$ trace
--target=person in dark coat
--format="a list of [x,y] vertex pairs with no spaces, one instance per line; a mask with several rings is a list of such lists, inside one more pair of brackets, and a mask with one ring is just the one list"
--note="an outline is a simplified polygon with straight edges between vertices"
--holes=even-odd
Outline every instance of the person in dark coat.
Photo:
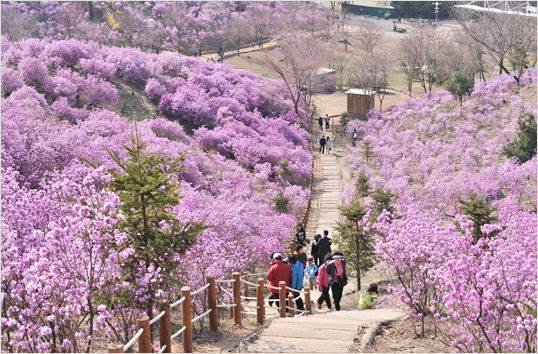
[[[333,261],[329,262],[326,267],[325,270],[328,275],[328,283],[332,291],[333,298],[336,311],[340,311],[340,299],[341,301],[344,286],[342,283],[342,279],[347,279],[346,268],[346,263],[341,252],[336,251],[332,257]],[[340,284],[338,281],[338,277],[340,277]]]
[[320,129],[323,130],[323,118],[320,116],[318,120],[318,124],[320,125]]
[[299,244],[297,246],[296,244],[294,255],[296,256],[298,261],[303,264],[303,270],[306,266],[307,258],[306,252],[305,254],[303,245]]
[[321,239],[321,235],[320,234],[316,234],[314,237],[314,241],[312,243],[311,254],[313,257],[315,265],[319,268],[320,266],[319,247],[319,240]]
[[325,149],[326,141],[325,137],[323,135],[322,138],[320,140],[320,151],[323,155]]
[[295,238],[296,244],[306,246],[306,234],[304,229],[301,224],[297,224],[297,230],[295,236]]
[[320,260],[324,259],[326,254],[330,252],[332,252],[330,239],[328,237],[328,231],[324,229],[323,233],[323,237],[319,240],[318,245],[319,248],[318,253]]

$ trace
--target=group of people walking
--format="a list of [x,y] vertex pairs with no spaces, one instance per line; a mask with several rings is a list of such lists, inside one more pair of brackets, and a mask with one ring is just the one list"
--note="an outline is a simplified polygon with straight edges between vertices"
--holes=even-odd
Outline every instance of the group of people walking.
[[[269,283],[272,287],[278,287],[281,281],[286,282],[286,286],[294,290],[286,289],[286,298],[290,292],[296,300],[297,310],[304,311],[304,304],[299,295],[304,285],[302,278],[306,275],[310,289],[319,291],[320,295],[317,301],[317,307],[321,309],[324,301],[328,310],[332,310],[332,304],[329,292],[331,291],[335,310],[340,311],[340,302],[342,298],[343,289],[348,283],[346,264],[343,253],[339,251],[332,252],[331,248],[332,244],[328,236],[328,231],[324,229],[323,236],[316,234],[312,242],[307,239],[304,228],[298,223],[295,237],[296,245],[294,253],[288,255],[285,259],[281,253],[273,253],[267,276]],[[377,285],[373,284],[360,295],[359,307],[366,309],[376,306],[373,299],[377,292]],[[276,301],[276,307],[280,307],[279,300],[279,289],[269,288],[271,292],[269,304],[271,307]],[[305,250],[308,243],[312,243],[311,256],[307,257]]]
[[[333,145],[334,137],[332,140],[329,135],[328,133],[327,136],[323,135],[319,142],[320,143],[319,152],[323,154],[324,152],[325,154],[325,148],[327,148],[327,153],[331,152]],[[325,122],[325,128],[328,132],[330,129],[330,118],[327,113],[324,119],[320,116],[318,121],[320,126],[321,131],[323,131],[323,122]]]

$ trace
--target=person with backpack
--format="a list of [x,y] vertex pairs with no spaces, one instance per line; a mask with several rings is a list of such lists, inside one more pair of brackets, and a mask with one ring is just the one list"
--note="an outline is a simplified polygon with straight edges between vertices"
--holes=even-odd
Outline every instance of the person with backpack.
[[316,279],[317,281],[318,290],[322,292],[320,296],[317,300],[317,305],[320,311],[324,300],[326,303],[326,305],[329,311],[331,310],[331,303],[329,294],[329,290],[328,275],[326,272],[327,261],[328,262],[332,260],[332,253],[327,253],[324,259],[324,263],[319,267],[318,271],[318,275]]
[[307,263],[305,270],[307,274],[307,277],[309,281],[309,286],[311,290],[313,290],[317,289],[316,279],[318,271],[318,268],[314,261],[312,257],[308,257]]
[[332,257],[333,260],[327,263],[325,270],[328,276],[328,283],[331,288],[336,311],[340,311],[340,299],[341,301],[344,286],[347,284],[346,263],[341,252],[336,251]]
[[304,276],[303,266],[301,262],[299,262],[295,254],[290,254],[287,259],[290,265],[292,277],[291,284],[290,288],[297,290],[298,291],[291,291],[293,297],[297,299],[295,303],[298,310],[304,311],[304,307],[303,300],[299,297],[300,295],[299,291],[303,290],[303,274]]
[[328,231],[324,229],[323,233],[323,237],[319,240],[318,245],[319,249],[318,252],[320,259],[321,263],[323,259],[324,260],[326,254],[332,252],[330,239],[328,237]]
[[320,264],[319,249],[319,240],[321,239],[321,235],[320,234],[316,234],[312,243],[311,250],[311,254],[314,260],[314,264],[319,268]]
[[306,233],[304,229],[300,223],[298,224],[297,225],[297,232],[296,230],[295,238],[296,244],[306,246]]
[[374,303],[375,295],[373,294],[378,294],[378,288],[377,284],[373,283],[369,285],[368,289],[360,293],[360,300],[358,306],[362,309],[368,309],[377,308],[375,301]]
[[[270,263],[267,275],[267,279],[270,285],[274,287],[280,287],[280,281],[285,281],[288,288],[291,284],[291,269],[280,253],[275,253],[273,256],[273,262]],[[271,307],[276,300],[276,307],[280,307],[279,300],[279,290],[271,288],[268,288],[271,292],[269,304]],[[288,290],[286,290],[286,298],[288,294]]]
[[320,140],[320,151],[323,155],[324,154],[326,142],[325,136],[321,136],[323,137]]

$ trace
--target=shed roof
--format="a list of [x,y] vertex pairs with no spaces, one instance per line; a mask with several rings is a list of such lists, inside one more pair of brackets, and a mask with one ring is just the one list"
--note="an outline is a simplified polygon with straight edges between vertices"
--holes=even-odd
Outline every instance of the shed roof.
[[345,92],[347,94],[364,95],[371,95],[376,93],[376,91],[365,90],[361,89],[351,89]]

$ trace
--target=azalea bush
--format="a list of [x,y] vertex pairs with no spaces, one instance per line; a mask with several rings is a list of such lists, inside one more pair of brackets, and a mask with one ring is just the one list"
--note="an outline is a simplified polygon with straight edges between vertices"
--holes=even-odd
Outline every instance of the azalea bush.
[[[290,98],[275,91],[276,83],[225,64],[208,63],[174,53],[151,54],[130,48],[100,47],[73,39],[68,43],[75,53],[67,53],[51,40],[24,40],[1,47],[10,55],[3,59],[5,89],[2,104],[2,307],[2,342],[20,351],[92,351],[96,338],[105,335],[124,343],[135,334],[137,316],[149,310],[143,306],[151,299],[177,300],[182,286],[201,287],[209,273],[224,279],[233,271],[265,267],[271,253],[284,251],[284,244],[305,209],[309,191],[306,187],[312,170],[308,144],[309,135],[300,125],[306,122],[307,112],[293,113]],[[125,150],[135,129],[134,124],[118,114],[118,85],[123,80],[138,87],[163,108],[164,117],[137,121],[137,129],[148,153],[162,152],[165,159],[183,155],[182,168],[170,176],[180,184],[179,194],[183,197],[168,211],[179,223],[201,222],[205,227],[183,254],[173,255],[179,266],[165,273],[162,268],[152,265],[136,269],[137,285],[122,280],[122,270],[133,253],[122,225],[124,218],[119,197],[110,186],[113,181],[109,168],[118,166],[105,149],[117,151],[120,159],[125,159]],[[274,210],[273,199],[280,194],[289,198],[288,209],[281,211]],[[26,63],[40,61],[39,76]],[[129,302],[117,300],[120,294],[132,294]],[[197,310],[203,307],[202,297],[193,299]]]
[[[348,160],[354,173],[365,176],[373,187],[393,192],[398,198],[390,212],[386,210],[375,220],[368,220],[366,226],[375,236],[379,267],[394,281],[388,287],[398,305],[419,324],[418,335],[426,336],[425,319],[432,319],[439,339],[463,352],[536,352],[537,273],[536,252],[537,243],[536,206],[537,167],[536,154],[525,163],[506,155],[503,148],[517,136],[521,117],[533,117],[536,113],[536,69],[532,68],[523,73],[519,88],[513,76],[501,75],[477,84],[469,96],[464,98],[461,104],[445,90],[426,94],[420,98],[409,99],[389,110],[370,112],[368,122],[351,121],[346,125],[349,134],[356,130],[364,135],[356,147],[348,146]],[[353,198],[353,192],[346,188],[342,196],[346,201]]]

